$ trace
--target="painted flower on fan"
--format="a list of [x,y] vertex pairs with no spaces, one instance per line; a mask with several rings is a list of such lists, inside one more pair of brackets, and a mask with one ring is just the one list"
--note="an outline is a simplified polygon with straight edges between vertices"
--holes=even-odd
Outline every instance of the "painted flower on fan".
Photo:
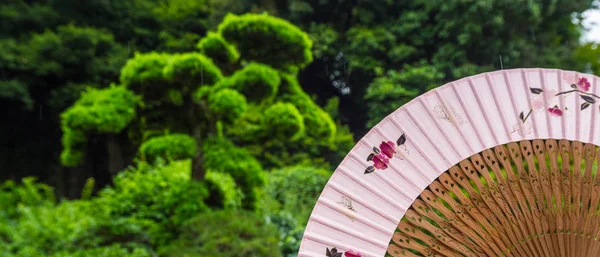
[[553,106],[555,107],[549,108],[547,109],[551,116],[559,117],[563,115],[563,111],[557,106]]
[[326,257],[342,257],[343,252],[338,252],[338,251],[334,246],[332,249],[326,248]]
[[525,122],[521,122],[513,126],[513,133],[516,132],[518,132],[521,136],[525,136],[532,133],[533,132],[533,128],[532,124],[530,120],[526,120]]
[[576,73],[568,72],[563,75],[564,82],[565,81],[568,85],[572,85],[575,84],[579,81],[579,77]]
[[360,252],[352,250],[347,250],[349,251],[346,251],[344,255],[346,256],[344,257],[362,257],[362,254],[361,256]]
[[[541,91],[533,96],[531,99],[532,101],[532,109],[537,111],[541,111],[549,107],[554,106],[558,104],[558,98],[556,95],[556,90],[554,90],[550,89],[550,90]],[[532,89],[532,93],[534,89]]]
[[403,133],[396,143],[390,141],[386,142],[382,142],[379,147],[373,147],[373,152],[367,157],[367,161],[373,161],[373,166],[368,166],[364,173],[365,174],[371,173],[376,170],[384,170],[388,168],[388,165],[393,157],[403,159],[402,155],[407,155],[408,153],[407,147],[403,144],[406,142],[406,137]]
[[587,78],[579,78],[579,79],[576,84],[576,87],[580,90],[584,92],[588,92],[591,86],[591,84],[588,80]]
[[350,250],[349,250],[344,253],[340,251],[338,253],[338,250],[334,247],[330,249],[328,248],[326,248],[326,257],[342,257],[342,255],[346,257],[362,257],[362,256],[358,251]]

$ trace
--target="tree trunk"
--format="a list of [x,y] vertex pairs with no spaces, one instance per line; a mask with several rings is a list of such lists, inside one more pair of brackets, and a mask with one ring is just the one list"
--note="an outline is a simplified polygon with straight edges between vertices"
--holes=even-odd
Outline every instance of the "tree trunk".
[[108,155],[108,170],[111,176],[115,175],[124,168],[124,163],[122,150],[119,142],[118,135],[114,134],[106,134],[106,147]]
[[186,107],[186,121],[188,125],[190,132],[191,136],[195,139],[197,147],[197,151],[192,159],[192,170],[191,179],[198,181],[202,181],[205,176],[204,162],[202,150],[202,131],[200,126],[198,117],[196,115],[196,106],[190,98]]

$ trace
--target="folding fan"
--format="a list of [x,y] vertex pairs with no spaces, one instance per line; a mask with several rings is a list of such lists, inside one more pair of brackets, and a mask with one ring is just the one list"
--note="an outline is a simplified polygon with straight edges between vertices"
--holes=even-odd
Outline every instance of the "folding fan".
[[318,200],[306,228],[298,256],[330,257],[383,256],[557,256],[563,257],[600,256],[600,218],[598,214],[600,199],[600,178],[597,161],[600,142],[600,91],[597,77],[568,71],[544,69],[514,69],[481,74],[456,81],[432,90],[401,107],[384,119],[360,140],[335,171]]

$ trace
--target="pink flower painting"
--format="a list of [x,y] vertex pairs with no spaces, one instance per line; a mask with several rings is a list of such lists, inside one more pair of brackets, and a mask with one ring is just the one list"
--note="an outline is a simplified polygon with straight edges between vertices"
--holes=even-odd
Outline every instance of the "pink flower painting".
[[367,167],[364,174],[368,174],[373,172],[376,170],[383,170],[387,169],[390,162],[392,158],[397,158],[403,160],[403,156],[408,155],[408,150],[405,144],[406,140],[406,135],[402,134],[396,143],[390,141],[386,142],[382,142],[378,147],[373,147],[372,152],[367,158],[367,161],[372,161],[373,165]]
[[582,111],[596,104],[600,97],[599,96],[589,91],[593,88],[588,78],[582,77],[575,73],[567,73],[563,75],[563,79],[566,84],[570,85],[570,90],[560,92],[550,89],[545,90],[541,88],[530,88],[530,90],[533,95],[531,98],[531,108],[528,113],[522,112],[519,115],[520,122],[514,125],[512,133],[517,132],[523,136],[531,133],[532,129],[531,123],[529,119],[533,112],[547,112],[550,117],[563,117],[568,107],[560,107],[558,101],[558,97],[562,95],[565,97],[572,94],[578,95],[583,101],[581,104],[579,109]]

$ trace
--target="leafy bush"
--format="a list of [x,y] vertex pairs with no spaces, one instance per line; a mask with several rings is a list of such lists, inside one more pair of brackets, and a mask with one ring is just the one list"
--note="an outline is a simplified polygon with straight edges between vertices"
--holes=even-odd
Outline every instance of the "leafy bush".
[[269,135],[274,136],[281,140],[287,141],[288,140],[296,140],[303,136],[305,130],[303,117],[296,108],[295,106],[289,103],[276,103],[267,109],[264,114],[264,126],[268,128]]
[[246,96],[250,102],[258,103],[264,100],[271,99],[276,95],[280,82],[280,76],[276,70],[267,65],[256,63],[252,63],[247,65],[243,68],[237,71],[230,77],[222,81],[217,87],[230,87],[235,89]]
[[201,54],[197,53],[185,53],[172,56],[169,62],[164,69],[164,76],[180,88],[191,90],[201,86],[202,85],[212,85],[219,81],[222,77],[221,71],[212,61],[212,60]]
[[243,199],[243,194],[241,190],[237,186],[235,181],[231,175],[227,173],[210,171],[209,169],[205,176],[205,180],[207,187],[209,191],[209,198],[205,202],[210,206],[219,208],[232,209],[237,209],[241,207]]
[[179,227],[188,219],[207,210],[204,200],[209,192],[203,184],[190,180],[190,161],[172,162],[167,166],[152,167],[141,163],[139,168],[123,171],[114,178],[114,186],[105,190],[100,193],[99,203],[107,207],[111,216],[126,218],[133,224],[139,226],[148,233],[153,243],[159,245],[167,241],[177,234]]
[[298,82],[297,77],[285,74],[281,74],[282,79],[282,83],[280,88],[279,97],[284,101],[292,103],[300,112],[304,118],[304,123],[305,121],[307,135],[318,139],[327,143],[331,143],[336,133],[336,125],[332,118],[311,99],[302,89]]
[[192,219],[184,225],[184,229],[178,239],[160,251],[163,256],[172,256],[199,257],[203,256],[220,257],[277,257],[281,256],[278,244],[279,237],[276,229],[266,223],[264,219],[250,212],[228,211],[218,211],[209,213],[202,214]]
[[281,169],[270,173],[267,180],[266,191],[268,195],[279,203],[279,209],[293,214],[299,224],[305,225],[319,196],[327,182],[331,174],[329,171],[306,166],[295,166]]
[[76,101],[74,105],[61,114],[61,123],[64,133],[62,141],[64,149],[61,155],[61,162],[65,165],[70,166],[74,166],[82,162],[84,146],[87,141],[85,133],[117,133],[124,129],[134,118],[136,114],[136,108],[139,102],[139,97],[135,95],[124,87],[114,85],[105,89],[98,89],[90,88],[82,94],[80,99]]
[[217,63],[224,64],[229,64],[234,63],[238,60],[240,56],[236,48],[231,45],[223,39],[222,35],[212,32],[208,32],[208,34],[198,42],[197,47],[201,53],[207,56]]
[[232,42],[239,50],[242,58],[249,60],[264,63],[276,67],[282,67],[283,69],[296,68],[302,68],[312,62],[312,55],[311,51],[312,43],[308,35],[296,26],[284,20],[264,14],[246,14],[238,16],[232,14],[228,14],[219,26],[218,31],[228,42]]
[[208,139],[203,143],[204,162],[204,167],[208,170],[227,173],[232,176],[242,191],[245,197],[241,207],[248,209],[255,209],[258,200],[257,195],[256,188],[261,187],[264,183],[263,170],[260,163],[251,155],[245,149],[236,147],[233,143],[223,138],[213,137]]
[[208,107],[213,114],[220,120],[232,121],[240,116],[247,108],[246,97],[235,90],[227,88],[225,88],[213,93],[208,95]]
[[167,82],[164,76],[163,71],[171,59],[172,55],[166,53],[151,52],[147,53],[136,53],[133,58],[129,59],[121,70],[120,81],[122,84],[139,94],[151,91],[162,90]]
[[197,148],[197,144],[193,137],[185,134],[171,134],[162,136],[154,137],[144,142],[140,147],[139,151],[143,159],[152,162],[156,161],[159,158],[170,161],[173,160],[181,160],[191,158],[196,154]]

